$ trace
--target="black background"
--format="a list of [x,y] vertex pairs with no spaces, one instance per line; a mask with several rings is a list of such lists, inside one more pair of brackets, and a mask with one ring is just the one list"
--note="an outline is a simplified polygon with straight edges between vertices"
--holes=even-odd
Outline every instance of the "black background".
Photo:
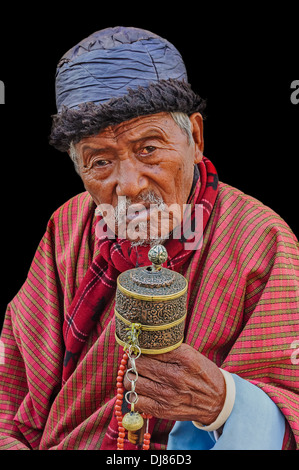
[[0,107],[1,173],[1,311],[3,316],[7,304],[18,291],[25,279],[37,246],[45,230],[47,222],[54,210],[75,194],[85,190],[68,156],[50,147],[48,143],[52,114],[56,113],[54,84],[56,64],[65,52],[82,39],[95,31],[106,27],[122,25],[139,27],[150,30],[166,38],[176,46],[184,58],[193,89],[207,101],[205,128],[205,155],[214,162],[221,180],[257,198],[280,214],[299,237],[298,200],[298,131],[299,107],[290,102],[292,80],[299,79],[296,41],[297,13],[292,8],[282,11],[282,7],[262,12],[252,6],[232,7],[212,2],[208,13],[203,4],[156,3],[122,4],[80,4],[76,1],[70,10],[49,2],[42,7],[14,7],[14,11],[8,11],[2,16],[0,79],[5,83],[6,103]]

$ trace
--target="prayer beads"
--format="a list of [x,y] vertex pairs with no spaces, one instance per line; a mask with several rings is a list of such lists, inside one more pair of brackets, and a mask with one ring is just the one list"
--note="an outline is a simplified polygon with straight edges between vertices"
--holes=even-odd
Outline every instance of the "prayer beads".
[[[131,393],[130,391],[125,394],[135,393],[135,399],[132,403],[126,398],[126,402],[131,403],[131,411],[122,416],[122,405],[124,397],[124,390],[123,381],[130,353],[127,350],[123,355],[117,376],[117,392],[115,406],[115,415],[118,422],[118,427],[117,450],[124,450],[126,430],[128,431],[128,441],[134,444],[138,444],[138,435],[136,432],[144,427],[144,419],[146,422],[146,427],[143,439],[142,450],[150,450],[150,442],[151,436],[148,431],[149,425],[149,421],[152,417],[152,415],[143,413],[140,414],[134,410],[134,405],[137,400],[137,395],[135,391],[135,385],[138,375],[135,368],[136,379],[131,380],[132,384],[133,384]],[[133,358],[133,370],[135,367],[135,362]]]

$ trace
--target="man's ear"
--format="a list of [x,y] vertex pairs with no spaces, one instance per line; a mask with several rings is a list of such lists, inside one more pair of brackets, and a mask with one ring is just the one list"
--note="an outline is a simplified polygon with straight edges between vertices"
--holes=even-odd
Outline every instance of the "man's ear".
[[192,126],[192,135],[194,140],[195,146],[195,159],[194,163],[198,163],[202,160],[203,156],[204,145],[203,130],[203,120],[202,116],[198,111],[197,113],[193,113],[189,118],[191,122]]

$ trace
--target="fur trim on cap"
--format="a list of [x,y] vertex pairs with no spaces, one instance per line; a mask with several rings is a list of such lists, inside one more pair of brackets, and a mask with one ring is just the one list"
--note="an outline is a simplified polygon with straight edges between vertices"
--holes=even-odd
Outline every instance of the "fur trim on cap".
[[78,143],[82,138],[97,134],[106,127],[118,124],[140,116],[154,114],[162,112],[182,112],[190,115],[197,111],[202,113],[205,108],[205,101],[192,91],[191,87],[187,82],[173,79],[169,79],[150,84],[147,88],[140,87],[134,90],[128,88],[128,93],[122,97],[117,98],[113,98],[107,102],[99,105],[93,102],[85,103],[80,104],[77,109],[71,109],[64,106],[59,114],[53,115],[53,121],[50,139],[50,144],[59,150],[64,152],[69,150],[71,142]]

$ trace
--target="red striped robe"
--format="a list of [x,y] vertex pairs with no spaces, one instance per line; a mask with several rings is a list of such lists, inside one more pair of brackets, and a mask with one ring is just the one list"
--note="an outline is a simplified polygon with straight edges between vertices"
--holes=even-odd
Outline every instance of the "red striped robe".
[[[95,241],[95,206],[88,193],[82,193],[66,203],[53,214],[34,258],[26,281],[20,291],[8,306],[1,338],[0,373],[0,449],[100,449],[112,415],[115,400],[117,372],[122,350],[114,341],[113,301],[102,315],[84,347],[76,369],[65,385],[61,385],[62,364],[64,352],[62,329],[65,314],[92,260],[98,253]],[[204,235],[202,250],[195,252],[181,271],[189,280],[188,309],[185,342],[204,354],[219,366],[248,380],[266,392],[281,410],[287,420],[284,448],[299,448],[299,368],[294,359],[294,345],[299,344],[299,268],[298,243],[293,233],[281,218],[258,201],[227,185],[220,183],[218,196]],[[156,419],[152,439],[153,449],[166,449],[167,437],[174,422]]]

